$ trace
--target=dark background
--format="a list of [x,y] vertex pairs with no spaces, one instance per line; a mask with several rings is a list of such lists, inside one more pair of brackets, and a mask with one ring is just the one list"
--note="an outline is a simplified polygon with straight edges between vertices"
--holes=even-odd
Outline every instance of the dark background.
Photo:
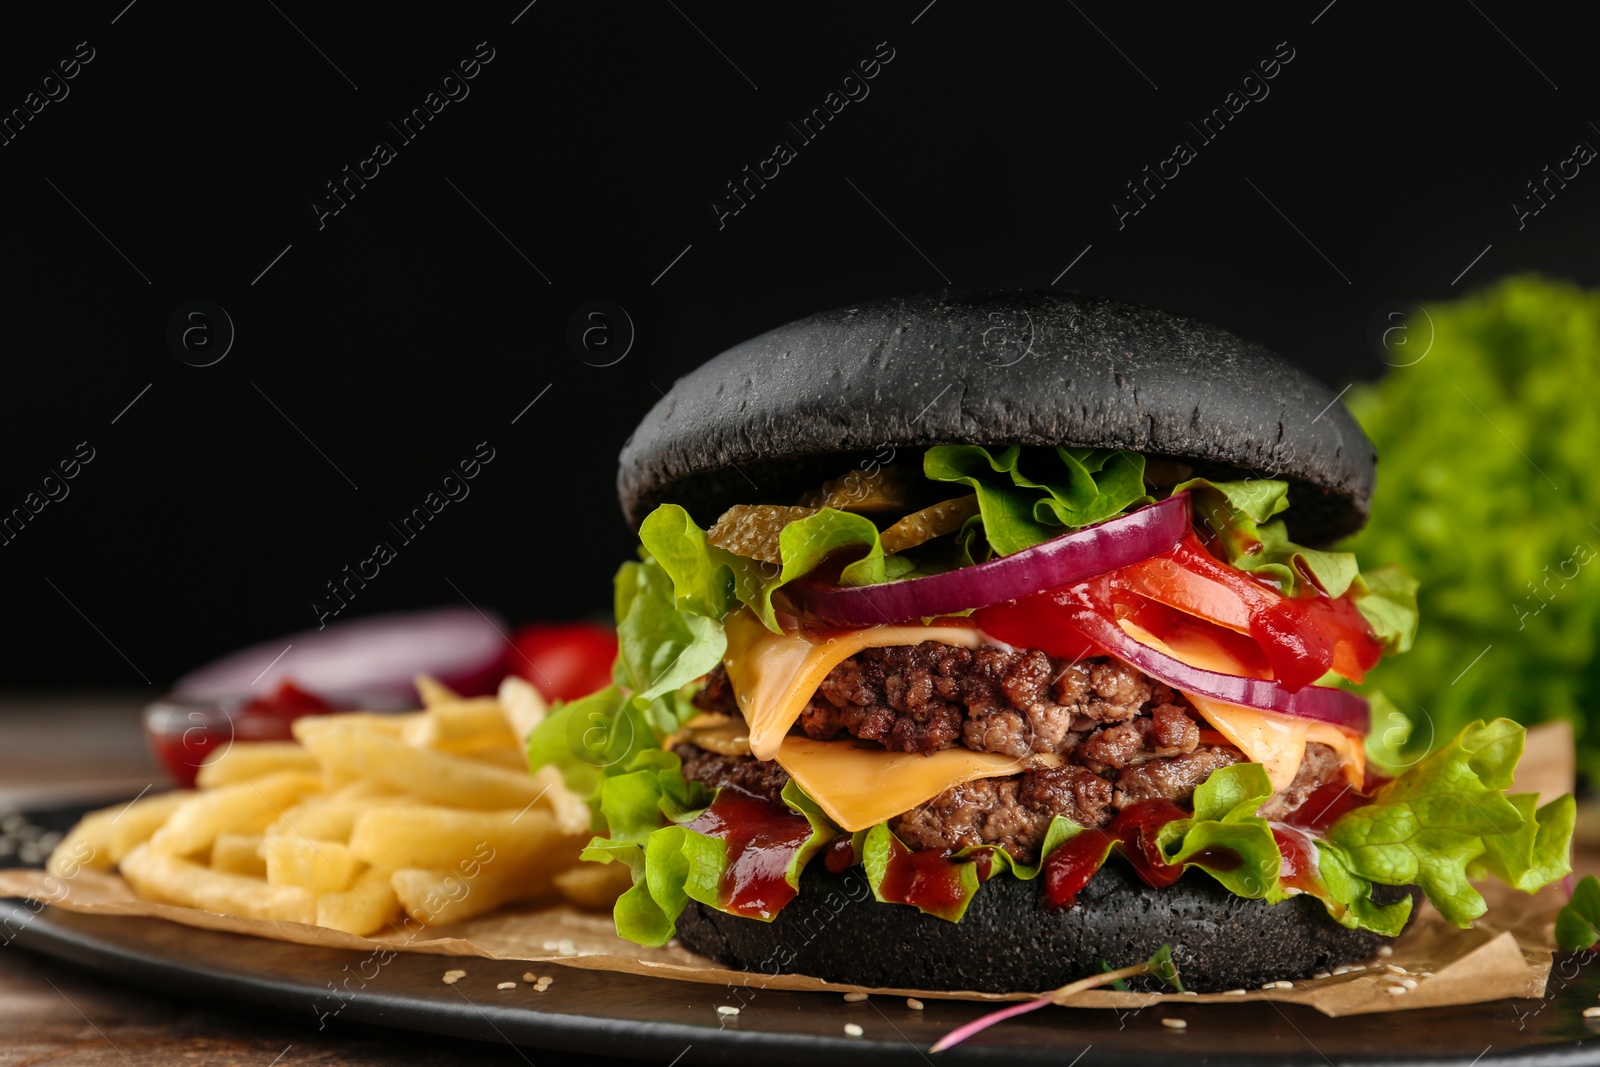
[[[1504,273],[1531,269],[1595,284],[1600,179],[1583,172],[1520,231],[1510,202],[1581,139],[1600,146],[1593,47],[1600,10],[1473,1],[1393,6],[1361,0],[1215,5],[983,5],[959,0],[767,7],[704,2],[431,4],[98,0],[9,11],[0,46],[0,114],[9,113],[85,40],[95,56],[0,152],[5,348],[0,513],[17,506],[85,440],[95,459],[0,552],[0,657],[6,686],[163,686],[184,670],[239,645],[315,624],[311,603],[484,440],[496,458],[351,604],[349,615],[471,600],[520,621],[606,612],[611,571],[632,549],[613,494],[615,457],[630,429],[675,377],[737,340],[823,307],[943,286],[1075,289],[1122,297],[1210,320],[1279,349],[1337,388],[1384,369],[1367,327],[1390,301],[1453,296]],[[226,359],[203,369],[182,362],[165,337],[174,308],[197,297],[224,307],[237,332]],[[638,335],[624,360],[590,366],[566,342],[568,316],[595,298],[625,307]],[[788,130],[882,41],[894,56],[810,145]],[[409,145],[389,129],[485,40],[495,56]],[[1188,129],[1282,43],[1294,56],[1210,145]],[[799,156],[720,229],[709,202],[782,137]],[[1185,137],[1199,156],[1120,229],[1110,202]],[[382,138],[398,156],[319,230],[314,203]]]

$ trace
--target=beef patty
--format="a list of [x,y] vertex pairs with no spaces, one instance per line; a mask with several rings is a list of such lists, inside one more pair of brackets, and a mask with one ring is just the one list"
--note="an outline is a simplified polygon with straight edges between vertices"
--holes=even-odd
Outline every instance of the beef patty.
[[[891,829],[912,849],[999,845],[1019,861],[1033,862],[1051,819],[1059,813],[1088,828],[1106,825],[1121,809],[1145,800],[1166,799],[1187,806],[1196,787],[1218,768],[1245,760],[1241,752],[1209,732],[1203,741],[1199,719],[1179,692],[1117,660],[1102,656],[1074,663],[1058,662],[1039,650],[969,649],[933,643],[867,649],[840,663],[826,676],[796,726],[812,739],[828,740],[846,736],[877,743],[892,751],[927,753],[958,746],[1017,757],[1059,755],[1065,765],[960,784],[890,821]],[[714,788],[726,785],[775,800],[789,776],[776,764],[745,756],[722,756],[687,744],[678,746],[686,777]],[[1340,773],[1338,756],[1328,747],[1311,743],[1295,781],[1262,809],[1281,816]],[[704,710],[738,714],[736,698],[720,665],[694,700]]]
[[[1021,758],[1031,754],[1066,754],[1092,738],[1093,751],[1082,762],[1118,767],[1152,753],[1167,756],[1193,751],[1199,738],[1186,701],[1168,686],[1115,659],[1101,656],[1073,662],[1057,660],[1037,649],[965,648],[928,641],[915,645],[869,648],[847,658],[828,673],[800,716],[799,727],[813,740],[831,740],[843,735],[880,743],[890,751],[926,753],[957,746]],[[737,714],[737,704],[723,668],[717,667],[694,702],[704,710]],[[1105,736],[1102,727],[1129,723],[1131,727]]]

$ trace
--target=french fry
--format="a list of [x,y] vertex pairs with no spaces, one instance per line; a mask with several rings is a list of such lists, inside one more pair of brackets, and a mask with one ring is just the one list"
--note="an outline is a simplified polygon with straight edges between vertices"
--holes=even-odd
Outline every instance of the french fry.
[[430,925],[453,923],[476,917],[505,904],[543,898],[552,894],[554,872],[570,865],[582,846],[576,839],[563,838],[558,855],[548,853],[512,862],[496,855],[461,860],[451,869],[410,868],[394,871],[391,881],[402,908],[416,921]]
[[406,723],[401,735],[403,740],[415,747],[466,755],[489,749],[500,748],[517,750],[520,746],[502,709],[494,698],[471,699],[431,706],[425,714]]
[[528,776],[456,756],[413,748],[399,739],[354,722],[306,732],[300,739],[329,769],[354,778],[374,778],[407,793],[436,804],[480,810],[521,809],[539,798],[540,789]]
[[261,854],[265,863],[267,884],[274,886],[299,886],[319,893],[345,891],[356,888],[356,878],[367,866],[352,854],[347,846],[333,841],[318,841],[294,835],[264,837],[261,846]]
[[123,875],[139,896],[166,903],[218,913],[258,919],[314,923],[316,916],[316,896],[309,890],[301,887],[271,886],[263,881],[241,875],[216,871],[161,851],[150,843],[137,847],[121,860],[120,867]]
[[414,677],[414,685],[425,708],[430,708],[436,705],[457,701],[462,698],[448,687],[427,674],[419,674]]
[[541,693],[527,681],[515,675],[507,675],[502,681],[498,690],[498,702],[520,745],[524,747],[531,732],[541,722],[548,712],[548,705]]
[[400,916],[400,906],[391,882],[391,871],[368,870],[358,877],[356,887],[342,891],[323,893],[316,900],[316,925],[362,936],[373,934],[387,926]]
[[356,779],[330,795],[330,799],[343,801],[398,797],[401,793],[384,783],[370,779]]
[[213,870],[265,879],[267,874],[267,865],[261,854],[262,834],[221,833],[214,841],[211,854],[211,866]]
[[135,847],[144,843],[169,820],[175,811],[197,794],[191,790],[174,790],[169,792],[145,796],[123,806],[111,814],[107,837],[112,859],[118,861]]
[[395,714],[369,712],[344,712],[326,715],[307,715],[294,720],[291,728],[296,740],[305,746],[307,737],[328,730],[340,730],[359,725],[396,738],[400,737],[408,723],[427,714],[421,711]]
[[562,896],[577,907],[595,911],[610,910],[618,897],[632,886],[631,872],[626,864],[615,862],[607,864],[580,862],[574,866],[555,875],[553,881]]
[[347,842],[355,821],[360,814],[375,807],[417,805],[416,798],[392,795],[364,797],[318,795],[307,797],[300,803],[284,811],[280,817],[264,830],[266,837],[293,836],[308,839]]
[[537,809],[491,812],[467,811],[438,807],[423,806],[407,808],[372,809],[359,816],[350,836],[349,849],[355,856],[377,868],[447,868],[468,857],[491,855],[510,864],[548,852],[565,838],[549,812]]
[[486,749],[468,753],[461,753],[464,757],[483,764],[505,769],[524,776],[527,774],[527,759],[521,748],[509,747]]
[[197,785],[204,790],[260,778],[276,772],[287,771],[314,773],[320,769],[315,757],[295,742],[258,741],[235,743],[207,758],[197,773]]
[[63,880],[71,880],[84,868],[109,870],[116,866],[109,843],[110,821],[113,813],[108,810],[88,813],[66,834],[51,852],[45,865],[49,873]]
[[541,789],[543,803],[555,814],[558,828],[564,833],[575,835],[586,834],[591,826],[591,813],[586,801],[567,787],[558,768],[548,765],[541,768],[531,776],[531,781]]
[[127,853],[150,838],[167,820],[173,811],[195,793],[188,790],[178,790],[140,798],[86,814],[53,850],[47,862],[47,869],[58,877],[69,879],[84,867],[110,870]]
[[193,794],[177,806],[166,823],[150,837],[150,845],[156,850],[172,856],[192,856],[208,849],[218,834],[226,832],[247,833],[259,832],[276,820],[301,797],[318,791],[323,783],[319,775],[297,772],[279,772],[260,779]]

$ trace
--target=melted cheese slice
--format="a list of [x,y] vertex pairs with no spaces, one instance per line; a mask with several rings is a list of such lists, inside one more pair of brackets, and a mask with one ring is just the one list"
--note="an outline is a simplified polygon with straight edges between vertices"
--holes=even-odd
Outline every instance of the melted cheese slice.
[[[1275,792],[1286,788],[1293,780],[1301,764],[1307,742],[1319,742],[1336,750],[1345,776],[1357,789],[1362,785],[1365,772],[1364,740],[1331,724],[1244,707],[1183,691],[1185,696],[1205,720],[1252,761],[1261,763],[1267,771]],[[1194,667],[1237,676],[1248,676],[1244,668],[1219,648],[1200,641],[1180,648],[1169,645],[1130,621],[1120,620],[1121,627],[1134,639]]]
[[726,619],[727,645],[724,664],[748,727],[750,752],[761,760],[776,759],[789,731],[831,668],[866,648],[917,644],[926,640],[976,649],[983,644],[982,634],[975,627],[903,625],[879,626],[822,636],[799,632],[774,634],[745,609]]
[[1329,724],[1233,705],[1184,691],[1185,696],[1205,720],[1252,761],[1261,763],[1268,773],[1274,791],[1281,791],[1292,782],[1300,766],[1307,742],[1318,742],[1333,748],[1340,758],[1342,771],[1353,787],[1360,788],[1365,776],[1365,754],[1362,739]]
[[930,754],[888,752],[878,747],[862,747],[851,741],[818,741],[796,736],[784,737],[776,760],[832,820],[848,832],[866,829],[925,803],[952,786],[978,779],[1018,774],[1024,770],[1024,763],[1011,757],[959,748],[944,749]]

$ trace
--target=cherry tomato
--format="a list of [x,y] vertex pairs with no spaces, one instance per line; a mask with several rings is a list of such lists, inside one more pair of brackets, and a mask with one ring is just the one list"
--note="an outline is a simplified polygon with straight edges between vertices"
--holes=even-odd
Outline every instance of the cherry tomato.
[[534,623],[519,628],[512,637],[513,650],[509,658],[511,669],[532,684],[549,700],[574,700],[606,687],[612,680],[612,666],[618,651],[617,635],[610,627],[586,622],[570,623]]

